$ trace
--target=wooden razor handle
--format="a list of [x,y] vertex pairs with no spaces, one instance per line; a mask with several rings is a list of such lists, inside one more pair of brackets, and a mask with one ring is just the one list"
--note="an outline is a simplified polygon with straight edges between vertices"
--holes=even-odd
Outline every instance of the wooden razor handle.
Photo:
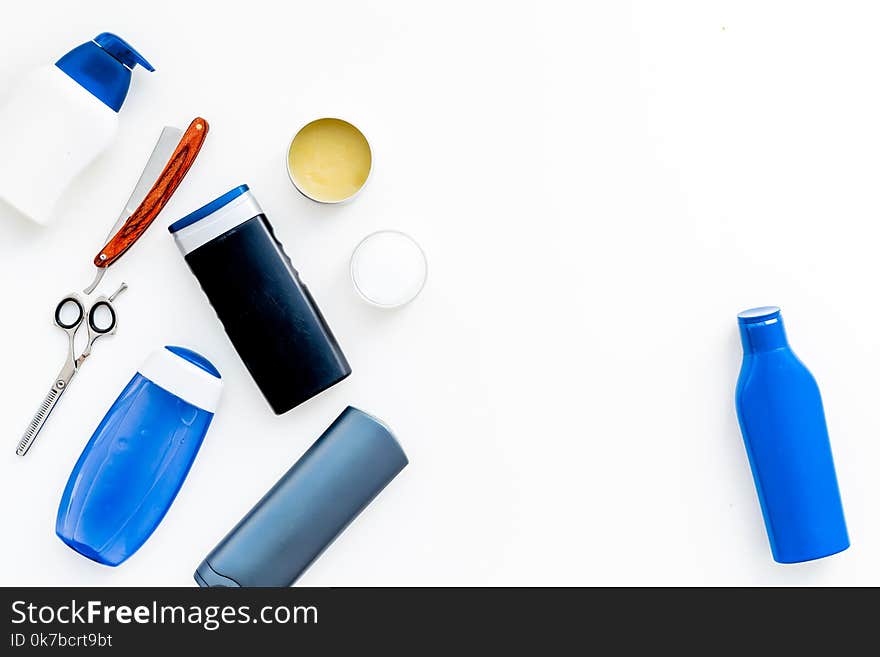
[[197,116],[186,130],[175,150],[159,177],[150,190],[143,201],[118,231],[100,251],[94,259],[95,266],[99,268],[107,268],[117,260],[138,240],[160,213],[172,196],[193,164],[205,140],[209,127],[205,119]]

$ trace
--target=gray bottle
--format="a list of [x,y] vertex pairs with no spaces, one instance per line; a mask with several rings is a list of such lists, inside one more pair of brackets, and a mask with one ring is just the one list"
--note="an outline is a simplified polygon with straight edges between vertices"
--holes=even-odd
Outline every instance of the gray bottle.
[[348,525],[408,463],[407,457],[391,432],[381,421],[349,405],[309,449],[200,564],[194,575],[199,586],[244,587],[283,587],[292,585]]

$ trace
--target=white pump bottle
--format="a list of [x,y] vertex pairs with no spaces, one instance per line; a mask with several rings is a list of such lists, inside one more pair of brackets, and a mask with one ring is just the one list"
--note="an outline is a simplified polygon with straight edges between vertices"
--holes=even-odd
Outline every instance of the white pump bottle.
[[150,71],[155,70],[138,52],[122,39],[110,33],[102,34],[70,51],[53,66],[44,66],[29,73],[0,109],[0,199],[37,223],[46,224],[52,217],[57,201],[75,177],[111,143],[116,133],[118,114],[128,92],[132,69],[138,64]]

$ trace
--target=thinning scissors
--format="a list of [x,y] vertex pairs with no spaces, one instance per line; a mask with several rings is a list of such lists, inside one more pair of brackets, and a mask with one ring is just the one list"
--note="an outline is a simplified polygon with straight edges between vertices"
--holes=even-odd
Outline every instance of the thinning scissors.
[[[65,363],[18,445],[16,455],[23,456],[27,451],[81,366],[91,353],[94,343],[103,336],[115,334],[117,326],[117,316],[113,304],[114,299],[128,287],[124,282],[110,297],[100,295],[90,302],[87,297],[74,292],[66,296],[57,304],[54,315],[55,324],[68,335],[68,354]],[[87,330],[87,341],[81,353],[77,356],[76,335],[84,324]]]

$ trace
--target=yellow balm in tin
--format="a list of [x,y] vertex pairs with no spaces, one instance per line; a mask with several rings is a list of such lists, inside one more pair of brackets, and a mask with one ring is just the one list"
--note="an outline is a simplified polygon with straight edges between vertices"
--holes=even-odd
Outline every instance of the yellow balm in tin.
[[348,122],[334,118],[323,118],[308,123],[295,135],[289,147],[287,163],[290,178],[299,191],[308,198],[323,203],[339,203],[354,197],[366,183],[371,170],[372,156],[369,144],[360,130]]

